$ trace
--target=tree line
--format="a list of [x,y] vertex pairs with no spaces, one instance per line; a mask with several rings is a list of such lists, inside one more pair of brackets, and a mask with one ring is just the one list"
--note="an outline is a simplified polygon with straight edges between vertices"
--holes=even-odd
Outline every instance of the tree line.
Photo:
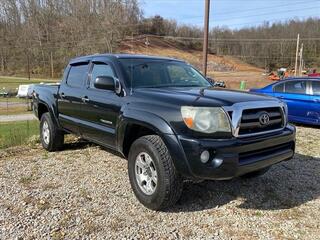
[[[211,28],[209,42],[210,52],[219,55],[227,55],[234,56],[258,67],[274,70],[280,67],[294,68],[297,42],[297,35],[300,34],[300,48],[302,42],[304,46],[303,57],[306,67],[320,67],[320,18],[310,18],[305,20],[295,19],[283,22],[273,23],[266,22],[257,27],[252,27],[233,30],[226,27]],[[203,31],[200,27],[183,25],[178,25],[176,21],[164,19],[160,16],[156,16],[142,21],[149,24],[140,27],[140,33],[161,36],[171,36],[174,38],[168,38],[179,44],[188,48],[202,50],[202,43]]]
[[[165,19],[160,16],[145,18],[137,0],[0,0],[0,74],[7,74],[60,77],[66,63],[75,56],[105,52],[119,52],[119,44],[125,37],[149,34],[169,38],[178,46],[189,49],[197,49],[201,51],[203,31],[202,27],[177,24],[175,20]],[[295,39],[299,33],[304,44],[304,57],[307,67],[320,66],[320,18],[311,18],[306,20],[294,20],[272,24],[266,23],[257,27],[234,30],[227,28],[213,28],[210,33],[210,52],[214,54],[234,56],[254,65],[272,70],[279,67],[293,67],[296,49],[296,43]]]
[[116,51],[118,42],[126,35],[132,32],[132,26],[139,23],[141,16],[141,12],[137,0],[0,0],[0,71],[5,74],[24,74],[27,72],[33,75],[38,75],[55,77],[60,76],[63,68],[70,58],[80,55],[102,52],[112,52]]

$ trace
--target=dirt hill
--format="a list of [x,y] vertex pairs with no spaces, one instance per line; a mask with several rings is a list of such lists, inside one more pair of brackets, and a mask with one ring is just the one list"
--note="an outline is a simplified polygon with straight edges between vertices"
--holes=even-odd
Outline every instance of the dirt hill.
[[[263,74],[264,70],[248,64],[236,58],[228,56],[220,56],[209,54],[208,59],[208,75],[218,80],[222,80],[226,82],[228,87],[233,88],[239,88],[240,82],[245,80],[247,83],[247,88],[266,86],[269,82]],[[202,51],[191,50],[180,46],[173,41],[155,37],[145,36],[140,36],[123,40],[120,47],[121,52],[137,54],[154,55],[171,57],[185,60],[199,69],[201,69],[202,63]]]

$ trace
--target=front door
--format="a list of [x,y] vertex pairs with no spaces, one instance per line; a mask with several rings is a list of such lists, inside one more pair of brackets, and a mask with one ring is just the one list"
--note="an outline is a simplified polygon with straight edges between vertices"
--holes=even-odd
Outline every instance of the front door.
[[310,100],[310,96],[307,93],[307,81],[298,80],[296,81],[289,81],[285,82],[284,88],[284,92],[282,93],[274,93],[276,94],[274,95],[283,100],[287,103],[288,107],[288,110],[289,120],[294,122],[297,121],[297,122],[304,121],[308,118],[308,105]]
[[87,87],[87,92],[88,101],[83,106],[82,110],[85,117],[85,121],[81,129],[81,134],[86,138],[94,141],[100,144],[113,148],[115,147],[116,141],[115,143],[116,138],[115,134],[116,130],[116,126],[119,114],[122,104],[123,98],[117,95],[115,91],[110,90],[106,90],[96,89],[94,86],[94,80],[99,76],[110,76],[116,79],[116,74],[110,62],[92,62],[92,70],[90,75],[90,79],[89,83]]

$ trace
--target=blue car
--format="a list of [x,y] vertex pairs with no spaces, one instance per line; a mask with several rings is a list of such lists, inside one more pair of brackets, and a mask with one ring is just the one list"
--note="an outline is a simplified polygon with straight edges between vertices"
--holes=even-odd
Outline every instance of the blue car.
[[272,84],[260,89],[251,89],[250,92],[260,93],[276,97],[282,100],[287,103],[288,109],[289,121],[292,122],[305,124],[320,125],[320,78],[288,78]]

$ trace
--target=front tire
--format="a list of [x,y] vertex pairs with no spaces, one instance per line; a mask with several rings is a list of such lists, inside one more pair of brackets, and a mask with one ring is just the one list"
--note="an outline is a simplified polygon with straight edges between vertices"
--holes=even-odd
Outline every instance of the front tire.
[[64,135],[62,131],[58,129],[58,128],[52,121],[50,113],[46,112],[48,113],[44,113],[41,117],[40,124],[40,137],[43,148],[50,152],[52,152],[57,151],[61,149],[64,143]]
[[136,140],[132,145],[129,152],[128,163],[128,172],[131,186],[137,199],[146,207],[153,210],[161,210],[169,207],[175,204],[179,199],[181,195],[183,187],[183,183],[182,178],[175,168],[170,155],[166,146],[160,137],[156,135],[147,135],[149,136],[144,136]]

